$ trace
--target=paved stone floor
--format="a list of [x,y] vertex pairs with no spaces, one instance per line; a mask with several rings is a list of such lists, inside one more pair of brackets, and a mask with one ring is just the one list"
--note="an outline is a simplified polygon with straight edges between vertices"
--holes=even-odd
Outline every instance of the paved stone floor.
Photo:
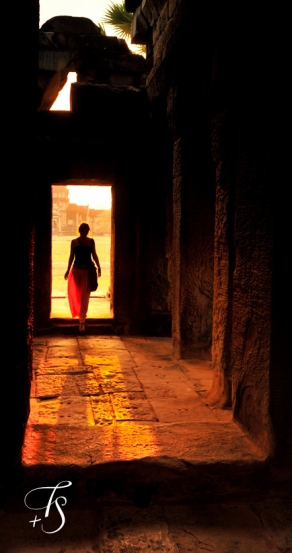
[[232,420],[231,411],[211,409],[204,400],[204,394],[211,385],[212,373],[209,360],[199,359],[174,361],[171,352],[171,340],[166,338],[122,337],[84,337],[51,337],[36,338],[33,371],[34,375],[31,394],[31,413],[27,430],[23,458],[25,465],[45,464],[49,465],[62,464],[90,466],[104,462],[169,456],[191,462],[200,460],[209,461],[263,460],[263,455],[245,436]]
[[[292,516],[290,495],[265,486],[266,459],[262,452],[252,444],[232,419],[230,412],[210,408],[203,397],[213,381],[210,362],[206,359],[174,361],[171,352],[171,341],[166,338],[81,336],[35,338],[31,408],[23,452],[23,479],[5,496],[0,513],[0,553],[128,553],[157,552],[288,553],[292,551]],[[46,518],[45,511],[52,489],[62,482],[72,483],[67,488],[55,490],[54,500],[60,496],[59,507],[53,502]],[[29,508],[24,505],[24,497],[30,490],[35,490],[29,497]]]

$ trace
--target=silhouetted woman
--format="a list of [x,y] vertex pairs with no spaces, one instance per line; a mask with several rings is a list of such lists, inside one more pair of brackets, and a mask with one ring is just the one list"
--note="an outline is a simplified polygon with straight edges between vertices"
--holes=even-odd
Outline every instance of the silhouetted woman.
[[[71,247],[67,270],[64,277],[68,282],[68,298],[72,317],[79,317],[79,332],[85,332],[85,321],[88,308],[90,293],[90,287],[88,275],[88,266],[92,257],[96,264],[98,269],[98,276],[101,277],[101,270],[99,260],[95,248],[95,242],[87,236],[90,230],[89,226],[86,222],[82,222],[78,228],[79,238],[71,240]],[[73,262],[72,270],[70,270]]]

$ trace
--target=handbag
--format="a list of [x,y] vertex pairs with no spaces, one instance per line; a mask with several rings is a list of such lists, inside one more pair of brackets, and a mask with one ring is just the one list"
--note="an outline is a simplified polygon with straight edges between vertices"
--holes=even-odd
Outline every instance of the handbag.
[[98,285],[98,280],[97,269],[94,263],[93,264],[92,260],[88,266],[88,274],[90,289],[90,291],[94,291],[97,289]]

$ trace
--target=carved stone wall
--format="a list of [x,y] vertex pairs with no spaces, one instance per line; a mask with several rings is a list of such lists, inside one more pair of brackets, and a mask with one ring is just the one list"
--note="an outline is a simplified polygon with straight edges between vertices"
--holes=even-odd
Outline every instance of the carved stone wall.
[[[237,4],[235,12],[241,14],[240,28],[235,14],[225,10],[222,4],[201,4],[180,0],[142,1],[129,0],[125,3],[135,11],[133,41],[147,44],[147,66],[146,87],[151,107],[162,98],[167,98],[166,106],[173,153],[173,246],[172,269],[172,331],[175,355],[180,356],[202,344],[210,343],[212,322],[212,359],[214,370],[214,381],[209,400],[222,406],[233,405],[235,419],[270,455],[286,463],[292,456],[291,437],[283,420],[291,421],[291,403],[288,396],[291,389],[291,342],[288,338],[291,324],[283,306],[285,302],[283,288],[291,299],[290,285],[286,284],[285,254],[280,255],[280,243],[283,251],[288,247],[288,214],[284,217],[287,201],[281,179],[287,180],[288,173],[283,156],[285,146],[282,139],[285,119],[284,50],[281,41],[273,42],[271,32],[279,15],[275,10],[260,11],[254,7],[252,17],[246,5]],[[214,260],[214,285],[211,275]],[[279,201],[277,187],[284,201]],[[272,81],[280,86],[270,87]],[[213,296],[213,322],[211,312]]]
[[[165,124],[168,130],[169,144],[169,156],[172,160],[173,200],[172,214],[173,220],[173,243],[171,259],[172,277],[170,294],[172,307],[172,332],[175,357],[187,356],[210,351],[212,330],[214,221],[215,215],[215,169],[212,161],[209,122],[209,115],[207,111],[208,87],[208,52],[202,55],[201,48],[197,50],[199,43],[198,37],[194,36],[189,19],[194,15],[193,8],[185,2],[166,2],[154,3],[145,1],[134,15],[138,26],[141,17],[147,22],[145,40],[147,47],[147,67],[146,86],[154,128],[159,117],[155,106],[164,100]],[[187,72],[180,61],[185,57],[190,61]],[[163,178],[167,182],[167,167],[165,166]]]

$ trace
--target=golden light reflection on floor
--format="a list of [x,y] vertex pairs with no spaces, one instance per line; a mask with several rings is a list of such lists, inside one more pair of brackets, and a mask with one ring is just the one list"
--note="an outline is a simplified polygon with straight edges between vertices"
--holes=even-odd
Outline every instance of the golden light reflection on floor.
[[160,448],[155,435],[155,428],[148,425],[145,425],[123,422],[119,424],[119,431],[115,437],[115,455],[123,460],[139,459],[144,457],[153,456],[159,456],[160,452]]
[[[115,353],[97,354],[87,347],[82,354],[82,358],[84,371],[67,374],[54,374],[48,362],[48,373],[39,375],[40,385],[36,384],[36,390],[40,389],[39,397],[31,402],[31,414],[26,431],[22,462],[26,465],[43,464],[67,464],[88,462],[89,448],[91,457],[95,463],[120,460],[127,460],[159,455],[160,448],[155,435],[155,427],[148,422],[155,420],[149,405],[149,415],[147,410],[148,404],[139,383],[129,365],[129,360],[125,362],[124,358]],[[50,382],[52,394],[48,393],[46,398],[42,390],[46,381]],[[137,420],[142,397],[146,407],[141,411],[145,420]],[[63,370],[68,370],[67,360]],[[136,392],[126,392],[132,387]],[[139,397],[140,405],[134,400]],[[44,362],[42,372],[46,368]],[[118,421],[118,414],[122,418]]]
[[56,456],[54,451],[55,433],[53,428],[43,427],[41,431],[35,432],[32,426],[28,424],[26,431],[22,458],[25,465],[34,465],[39,463],[44,464],[56,464]]
[[92,353],[85,353],[83,358],[85,365],[90,365],[97,368],[100,372],[101,376],[105,374],[105,371],[109,371],[109,369],[116,372],[120,372],[122,369],[117,355],[97,355],[91,352]]

